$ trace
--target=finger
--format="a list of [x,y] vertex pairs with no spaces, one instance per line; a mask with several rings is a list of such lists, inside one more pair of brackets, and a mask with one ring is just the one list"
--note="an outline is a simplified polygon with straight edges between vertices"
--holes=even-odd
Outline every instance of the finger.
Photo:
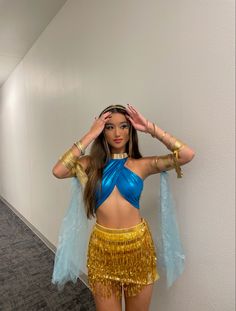
[[128,116],[131,116],[132,115],[132,111],[131,111],[127,109],[126,108],[126,112]]
[[111,119],[111,116],[108,116],[103,119],[105,122]]
[[131,123],[132,123],[133,126],[134,124],[134,122],[131,116],[128,115],[126,116]]
[[106,117],[112,114],[113,113],[109,111],[107,113],[106,111],[103,115],[102,113],[102,116]]
[[126,108],[127,113],[132,114],[132,111],[130,107],[128,105]]
[[107,117],[107,118],[103,120],[104,124],[108,123],[109,122],[111,117]]
[[106,123],[108,123],[110,119],[111,118],[107,118],[107,119],[103,121]]
[[130,104],[128,104],[128,106],[132,112],[137,113],[136,109]]
[[102,119],[100,120],[106,121],[106,120],[111,118],[111,112],[110,112],[103,114],[100,118]]
[[106,112],[107,113],[102,114],[99,118],[102,120],[103,120],[110,114]]

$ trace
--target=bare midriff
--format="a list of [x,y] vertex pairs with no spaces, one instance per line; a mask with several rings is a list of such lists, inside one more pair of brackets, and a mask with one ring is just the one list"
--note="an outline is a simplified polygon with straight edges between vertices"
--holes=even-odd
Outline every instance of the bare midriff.
[[141,217],[139,209],[138,209],[132,205],[121,195],[116,186],[115,187],[109,197],[97,208],[96,213],[96,218],[97,223],[105,227],[114,228],[114,229],[127,228],[134,226],[141,222]]

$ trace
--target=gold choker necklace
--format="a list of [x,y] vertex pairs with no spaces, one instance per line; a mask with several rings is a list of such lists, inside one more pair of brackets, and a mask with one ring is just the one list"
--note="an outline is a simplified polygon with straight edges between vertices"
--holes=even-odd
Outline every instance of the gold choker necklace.
[[112,153],[111,156],[112,159],[121,159],[129,157],[127,156],[129,155],[125,152],[126,153]]

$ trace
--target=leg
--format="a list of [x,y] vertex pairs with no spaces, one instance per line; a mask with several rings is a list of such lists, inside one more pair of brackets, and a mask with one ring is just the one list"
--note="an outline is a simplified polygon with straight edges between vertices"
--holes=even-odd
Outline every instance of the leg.
[[148,311],[150,305],[153,288],[153,284],[149,284],[149,285],[144,286],[142,290],[136,296],[130,297],[126,297],[126,294],[125,297],[125,301],[126,311]]
[[[108,298],[102,297],[99,293],[93,293],[93,296],[95,301],[96,307],[96,311],[122,311],[122,287],[118,285],[112,287],[112,295]],[[117,291],[118,286],[119,286],[120,293],[120,297],[117,297],[115,293],[115,291]],[[102,283],[97,283],[97,285],[95,286],[99,287],[99,290],[101,290],[104,285],[100,284]]]

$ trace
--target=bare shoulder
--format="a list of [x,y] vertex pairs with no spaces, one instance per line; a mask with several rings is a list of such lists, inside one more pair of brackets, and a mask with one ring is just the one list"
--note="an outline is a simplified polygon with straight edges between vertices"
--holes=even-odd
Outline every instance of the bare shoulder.
[[144,179],[155,172],[152,171],[155,166],[155,156],[150,156],[148,157],[143,157],[138,159],[130,158],[129,159],[127,163],[127,166],[132,170],[142,177]]

